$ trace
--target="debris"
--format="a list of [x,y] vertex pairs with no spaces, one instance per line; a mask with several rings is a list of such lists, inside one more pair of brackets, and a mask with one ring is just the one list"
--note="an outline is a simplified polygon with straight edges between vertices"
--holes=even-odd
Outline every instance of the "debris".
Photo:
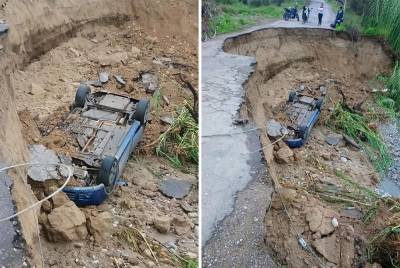
[[356,141],[349,136],[344,134],[343,137],[345,142],[350,145],[358,149],[362,148],[359,146],[361,145],[358,145]]
[[161,233],[165,233],[169,232],[171,223],[171,219],[167,216],[161,216],[163,217],[158,217],[154,219],[153,223],[155,228]]
[[162,117],[160,118],[160,122],[165,124],[172,125],[174,120],[172,117],[169,117],[165,116],[167,117]]
[[54,209],[48,216],[49,226],[48,225],[50,234],[48,236],[51,240],[55,242],[60,241],[76,241],[85,239],[88,233],[86,227],[86,220],[85,216],[81,210],[76,206],[74,202],[70,201],[69,202],[59,207]]
[[145,88],[147,93],[153,93],[157,90],[158,86],[158,81],[157,76],[154,75],[149,73],[145,73],[147,74],[142,74],[142,81],[144,88]]
[[234,119],[233,121],[233,125],[244,125],[248,124],[249,120],[250,119],[245,118],[243,119]]
[[269,137],[275,140],[280,138],[283,136],[281,135],[286,135],[288,132],[286,128],[279,122],[273,119],[272,119],[267,122],[267,133]]
[[7,33],[9,30],[9,26],[3,19],[0,23],[0,35]]
[[112,223],[112,215],[108,212],[107,211],[98,213],[94,210],[91,210],[87,215],[88,226],[90,234],[92,234],[94,237],[96,241],[101,241],[104,239],[109,238],[107,237],[111,235],[110,234]]
[[317,240],[313,242],[313,245],[320,254],[324,256],[327,260],[335,264],[339,264],[340,260],[340,246],[339,248],[337,244],[336,246],[336,235],[332,234],[334,235]]
[[333,135],[328,135],[325,140],[327,144],[332,145],[330,146],[335,146],[339,144],[342,140],[343,142],[343,136],[340,134],[331,134]]
[[[38,144],[40,145],[33,145],[29,147],[30,155],[30,162],[32,163],[51,164],[55,164],[59,163],[59,159],[56,153],[52,150],[47,149],[45,146]],[[56,166],[30,166],[28,169],[28,176],[33,180],[42,182],[51,179],[60,179]]]
[[160,191],[165,195],[171,198],[174,198],[181,199],[188,195],[191,189],[192,185],[191,183],[187,181],[181,180],[171,177],[167,177],[160,185]]
[[170,102],[168,98],[166,97],[168,96],[162,95],[162,97],[164,101],[167,105],[170,105]]
[[289,164],[293,162],[294,162],[294,154],[292,150],[284,143],[281,143],[279,150],[274,153],[275,158],[277,162],[277,163],[284,164]]
[[182,235],[190,231],[191,229],[191,225],[188,219],[187,219],[183,216],[177,216],[173,218],[172,224],[175,230],[176,234],[181,235]]
[[[71,201],[68,197],[64,192],[60,192],[53,197],[52,196],[52,200],[54,208],[56,208],[62,206],[70,201]],[[57,187],[53,187],[55,186],[49,188],[50,192],[55,192],[57,189]]]
[[194,209],[189,203],[185,201],[181,201],[180,204],[181,208],[186,212],[189,213],[194,211]]
[[117,52],[115,53],[107,54],[105,53],[97,54],[96,57],[97,62],[102,66],[110,66],[117,65],[124,62],[127,62],[129,58],[127,52]]
[[104,84],[105,83],[107,83],[109,79],[109,74],[106,72],[100,72],[99,75],[99,81]]
[[103,85],[101,81],[97,80],[93,80],[85,82],[86,85],[90,85],[96,87],[102,87]]
[[332,224],[334,228],[337,228],[339,225],[338,220],[335,218],[332,219]]
[[141,50],[138,48],[134,46],[133,46],[131,50],[132,56],[137,59],[138,58],[139,58],[141,54]]
[[118,75],[114,75],[114,77],[118,83],[124,86],[126,85],[126,81],[124,80],[122,76]]

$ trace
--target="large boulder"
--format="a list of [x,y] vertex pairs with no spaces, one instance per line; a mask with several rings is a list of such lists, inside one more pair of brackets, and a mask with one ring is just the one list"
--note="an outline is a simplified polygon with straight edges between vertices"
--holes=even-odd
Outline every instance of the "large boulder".
[[86,219],[84,213],[76,206],[74,202],[70,201],[65,204],[52,210],[52,211],[48,216],[48,227],[47,225],[49,239],[55,242],[60,241],[77,241],[85,239],[87,236]]

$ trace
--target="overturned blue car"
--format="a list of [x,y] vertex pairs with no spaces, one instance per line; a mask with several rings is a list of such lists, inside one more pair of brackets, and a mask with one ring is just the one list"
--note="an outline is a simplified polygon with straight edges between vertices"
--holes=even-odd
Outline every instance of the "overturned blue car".
[[143,136],[144,130],[147,123],[150,105],[148,100],[137,100],[124,95],[100,91],[92,93],[89,86],[81,84],[77,90],[74,103],[71,107],[71,111],[68,117],[68,130],[75,139],[80,149],[72,155],[72,161],[77,171],[73,174],[85,182],[86,186],[82,187],[67,187],[63,190],[78,206],[97,205],[103,202],[114,190],[119,181],[126,163],[129,157]]
[[286,127],[287,127],[288,133],[283,139],[287,145],[291,148],[298,148],[304,145],[313,127],[317,121],[320,115],[324,100],[323,97],[316,98],[312,96],[303,95],[295,91],[291,91],[287,103],[285,107],[285,113],[288,119],[289,123]]

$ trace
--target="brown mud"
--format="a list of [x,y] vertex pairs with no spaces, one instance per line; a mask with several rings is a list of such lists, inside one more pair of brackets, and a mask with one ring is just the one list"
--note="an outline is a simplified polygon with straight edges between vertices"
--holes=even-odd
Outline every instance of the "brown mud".
[[[340,204],[325,201],[318,193],[331,189],[342,189],[343,181],[337,174],[343,174],[363,186],[369,187],[374,191],[378,176],[370,162],[363,152],[345,143],[342,138],[336,146],[328,145],[325,140],[329,136],[337,134],[326,125],[329,116],[336,104],[343,101],[350,107],[366,112],[373,99],[370,81],[375,79],[377,75],[389,72],[392,62],[392,55],[379,40],[363,38],[357,42],[352,41],[351,36],[320,29],[281,29],[264,29],[227,39],[224,48],[227,52],[255,57],[257,62],[255,70],[246,85],[246,96],[241,111],[242,117],[251,119],[265,132],[261,134],[261,140],[268,165],[268,171],[273,179],[275,190],[271,208],[267,210],[265,218],[266,244],[280,263],[292,267],[362,267],[367,264],[366,240],[383,225],[380,215],[376,216],[369,225],[365,226],[357,209],[347,208]],[[308,94],[317,94],[321,86],[326,87],[327,91],[322,113],[305,146],[299,149],[290,149],[281,141],[272,146],[265,130],[267,121],[271,119],[282,119],[283,109],[290,91],[302,86]],[[301,235],[312,249],[313,253],[303,250],[299,243],[298,235]]]
[[[129,187],[122,187],[104,205],[80,210],[86,223],[73,232],[81,239],[75,243],[59,241],[55,243],[46,227],[47,216],[61,204],[54,200],[36,215],[34,211],[24,214],[20,219],[23,234],[32,266],[41,267],[42,257],[46,267],[74,267],[78,265],[89,267],[130,267],[137,265],[152,267],[158,260],[161,266],[175,266],[179,264],[166,249],[161,247],[156,253],[156,258],[149,253],[142,238],[138,235],[140,249],[135,253],[119,232],[133,227],[144,233],[149,243],[171,243],[171,247],[179,255],[197,259],[197,172],[194,167],[191,174],[185,174],[173,168],[167,160],[154,156],[154,146],[145,146],[155,140],[167,127],[159,122],[159,116],[173,116],[176,108],[183,105],[183,101],[192,102],[192,95],[180,81],[180,74],[197,88],[197,1],[120,1],[116,4],[107,0],[76,1],[24,0],[20,1],[6,1],[0,13],[10,26],[10,33],[1,42],[4,47],[1,51],[1,76],[0,121],[2,126],[0,136],[0,156],[2,161],[12,164],[27,161],[27,145],[40,143],[51,149],[68,154],[77,149],[62,129],[69,106],[73,101],[76,88],[80,82],[96,79],[99,71],[110,72],[110,80],[105,89],[112,91],[126,93],[135,98],[152,98],[151,94],[146,94],[139,75],[149,72],[158,76],[160,92],[168,99],[169,104],[162,100],[153,112],[142,142],[127,166],[124,177],[129,182]],[[194,186],[190,194],[183,200],[168,199],[158,191],[158,184],[167,175],[191,181]],[[14,177],[13,196],[19,209],[26,207],[30,202],[30,191],[25,185],[25,175]],[[166,219],[170,227],[163,234],[156,230],[160,218]],[[121,75],[127,80],[127,85],[121,89],[117,84],[112,74]],[[37,216],[42,225],[39,235],[36,229]],[[44,194],[35,190],[36,197],[40,198]],[[103,219],[105,223],[92,228]],[[39,240],[42,244],[43,256],[40,251]],[[72,213],[80,213],[75,210],[68,209]]]

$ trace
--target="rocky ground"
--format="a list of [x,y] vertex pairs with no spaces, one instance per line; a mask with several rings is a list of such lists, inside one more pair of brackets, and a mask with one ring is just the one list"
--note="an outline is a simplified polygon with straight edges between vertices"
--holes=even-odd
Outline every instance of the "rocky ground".
[[[97,79],[99,71],[108,71],[111,80],[104,86],[104,90],[126,93],[137,99],[148,98],[152,100],[152,113],[142,141],[127,165],[123,177],[127,182],[127,186],[120,186],[106,202],[96,207],[79,208],[62,193],[42,205],[39,217],[41,233],[42,257],[46,267],[156,267],[176,267],[189,260],[197,260],[198,232],[198,182],[196,166],[188,166],[184,172],[174,168],[168,160],[154,155],[155,141],[168,127],[168,123],[161,123],[160,118],[174,116],[175,110],[186,102],[191,105],[193,98],[192,94],[181,80],[180,75],[197,88],[197,51],[194,43],[180,41],[173,36],[155,37],[131,21],[118,25],[103,24],[84,27],[75,37],[35,59],[23,69],[15,71],[11,77],[11,83],[15,91],[17,109],[23,128],[24,139],[30,144],[42,144],[58,153],[69,154],[78,148],[62,128],[79,83]],[[164,184],[176,180],[185,184],[188,190],[183,197],[174,198],[165,194]],[[38,199],[53,192],[57,185],[53,180],[43,184],[33,183],[32,187]],[[112,75],[121,75],[126,82],[125,87],[119,84]]]
[[[274,193],[271,206],[267,211],[265,218],[265,242],[277,261],[290,267],[370,267],[366,245],[369,238],[385,227],[385,221],[392,218],[386,209],[377,209],[375,214],[366,208],[364,201],[368,204],[376,189],[379,176],[363,151],[328,122],[337,104],[342,102],[362,114],[370,114],[374,101],[372,95],[373,87],[369,84],[379,74],[387,72],[391,61],[390,54],[375,40],[364,40],[354,44],[345,36],[338,36],[326,30],[308,29],[262,29],[257,31],[228,39],[225,43],[225,50],[231,53],[256,57],[257,63],[254,72],[246,84],[246,100],[241,111],[242,117],[252,119],[263,132],[260,137],[269,173],[274,183]],[[322,112],[305,145],[298,149],[291,149],[280,139],[281,135],[271,135],[268,123],[272,118],[285,124],[291,122],[286,113],[289,92],[293,90],[318,97],[325,95],[325,99]],[[369,127],[375,131],[382,118],[378,117]],[[365,57],[369,58],[369,63],[362,62]]]

